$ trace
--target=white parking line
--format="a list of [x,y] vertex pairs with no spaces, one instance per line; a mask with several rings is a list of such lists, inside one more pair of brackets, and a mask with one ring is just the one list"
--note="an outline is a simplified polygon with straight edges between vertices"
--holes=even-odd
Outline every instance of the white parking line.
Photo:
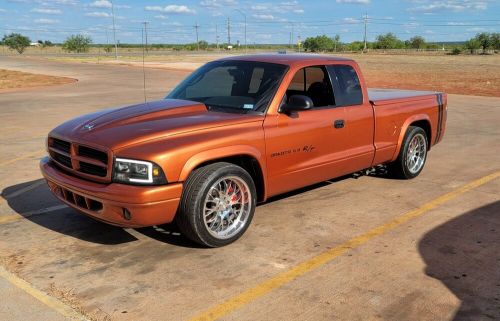
[[61,205],[57,205],[41,209],[26,212],[21,215],[21,214],[14,213],[16,214],[9,214],[1,216],[0,217],[0,224],[8,223],[11,222],[24,219],[33,216],[47,213],[55,211],[66,208],[69,206],[62,204]]
[[[18,190],[6,195],[3,195],[3,197],[8,200],[9,199],[16,197],[37,187],[41,185],[45,184],[45,182],[43,179],[32,184]],[[2,190],[2,195],[3,193],[3,191]]]

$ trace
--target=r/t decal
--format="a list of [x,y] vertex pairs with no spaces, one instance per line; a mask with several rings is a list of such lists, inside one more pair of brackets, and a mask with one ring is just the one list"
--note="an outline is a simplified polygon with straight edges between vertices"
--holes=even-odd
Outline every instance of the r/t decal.
[[271,158],[283,156],[302,152],[307,153],[309,153],[316,149],[315,148],[313,145],[306,145],[301,148],[296,148],[280,151],[271,153]]

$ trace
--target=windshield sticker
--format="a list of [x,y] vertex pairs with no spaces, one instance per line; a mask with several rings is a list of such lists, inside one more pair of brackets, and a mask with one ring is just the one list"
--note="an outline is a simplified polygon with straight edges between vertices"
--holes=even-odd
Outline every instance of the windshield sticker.
[[252,104],[244,104],[243,107],[245,109],[253,109],[254,105]]

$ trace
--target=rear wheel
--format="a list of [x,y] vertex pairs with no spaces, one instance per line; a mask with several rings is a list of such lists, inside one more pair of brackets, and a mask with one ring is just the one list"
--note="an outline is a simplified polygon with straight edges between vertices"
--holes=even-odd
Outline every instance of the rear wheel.
[[410,179],[418,176],[423,169],[426,160],[428,143],[425,131],[421,127],[410,126],[407,131],[399,154],[397,160],[389,165],[390,170],[396,177],[404,179]]
[[205,246],[216,247],[227,245],[238,239],[246,230],[250,224],[255,210],[256,200],[256,191],[254,183],[250,175],[242,168],[233,164],[220,162],[208,165],[197,169],[190,175],[185,184],[176,221],[182,233],[190,239]]

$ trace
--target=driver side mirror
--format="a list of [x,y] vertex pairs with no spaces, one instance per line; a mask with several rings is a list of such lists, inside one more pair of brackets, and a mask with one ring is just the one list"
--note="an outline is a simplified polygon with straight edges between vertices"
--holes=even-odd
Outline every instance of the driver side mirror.
[[294,111],[300,111],[307,110],[311,109],[314,105],[314,104],[310,97],[303,95],[292,95],[289,99],[287,103],[283,104],[280,108],[280,112],[285,114],[289,114]]

